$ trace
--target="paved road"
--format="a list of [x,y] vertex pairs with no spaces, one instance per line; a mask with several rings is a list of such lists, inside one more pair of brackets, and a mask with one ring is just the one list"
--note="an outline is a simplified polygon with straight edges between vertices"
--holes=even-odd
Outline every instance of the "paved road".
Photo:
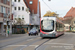
[[45,43],[41,46],[36,49],[38,50],[75,50],[75,33],[70,33],[72,32],[68,33],[70,32],[66,32],[64,35],[54,39],[52,39],[49,41]]
[[63,35],[57,38],[46,38],[42,39],[39,35],[37,36],[29,36],[27,35],[19,37],[11,38],[3,40],[0,40],[0,50],[75,50],[75,39],[74,41],[75,37],[75,34],[73,33],[65,33],[65,35]]

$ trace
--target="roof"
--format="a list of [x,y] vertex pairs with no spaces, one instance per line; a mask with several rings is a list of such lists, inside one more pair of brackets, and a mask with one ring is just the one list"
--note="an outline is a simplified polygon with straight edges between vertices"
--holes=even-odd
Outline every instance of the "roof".
[[63,20],[63,17],[60,17],[57,19],[62,20]]
[[64,18],[67,17],[75,17],[75,7],[72,7],[67,13],[64,17]]
[[[27,7],[27,9],[28,7],[31,14],[34,13],[32,14],[37,14],[38,12],[38,0],[23,0],[25,4]],[[41,16],[41,10],[40,7],[41,9],[40,5],[40,1],[39,3],[39,19]],[[33,4],[29,4],[30,1],[33,1]]]
[[[38,0],[24,0],[25,3],[28,8],[30,9],[31,13],[37,14],[38,9],[37,11],[38,7]],[[33,1],[33,4],[29,4],[30,1]],[[39,3],[39,12],[40,10],[40,1]]]

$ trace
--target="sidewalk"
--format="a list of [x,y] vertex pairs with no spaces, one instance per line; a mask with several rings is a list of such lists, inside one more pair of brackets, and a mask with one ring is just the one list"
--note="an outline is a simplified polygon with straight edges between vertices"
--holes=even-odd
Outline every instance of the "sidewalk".
[[26,33],[24,34],[12,34],[7,36],[9,37],[6,37],[5,35],[1,35],[0,33],[0,40],[8,39],[13,38],[25,36],[29,35]]

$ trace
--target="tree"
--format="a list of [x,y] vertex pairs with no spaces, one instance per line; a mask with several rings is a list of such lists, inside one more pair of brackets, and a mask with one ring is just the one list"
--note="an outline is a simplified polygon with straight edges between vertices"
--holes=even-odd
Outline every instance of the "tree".
[[15,18],[14,26],[15,25],[24,25],[25,22],[24,19],[19,18]]
[[47,12],[43,17],[48,16],[52,16],[57,17],[59,15],[54,12],[48,11]]

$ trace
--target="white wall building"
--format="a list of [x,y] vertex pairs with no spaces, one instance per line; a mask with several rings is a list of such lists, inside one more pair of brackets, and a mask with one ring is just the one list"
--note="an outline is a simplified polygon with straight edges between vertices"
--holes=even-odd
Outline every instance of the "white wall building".
[[[24,22],[24,26],[27,27],[28,32],[33,26],[38,26],[39,27],[40,24],[40,17],[39,17],[39,0],[37,0],[37,2],[36,2],[37,4],[35,5],[35,4],[32,4],[33,5],[29,4],[29,2],[27,3],[27,2],[25,2],[24,0],[12,0],[12,13],[13,13],[13,21],[15,21],[15,18],[17,19],[18,18],[24,19],[25,22]],[[26,4],[28,4],[31,5],[31,6],[34,5],[35,6],[38,8],[36,9],[36,14],[34,13],[35,10],[33,9],[33,7],[30,8],[28,7],[28,8]],[[34,11],[32,11],[32,14],[30,13],[30,11],[29,11],[30,9],[33,9]],[[27,0],[28,1],[28,0]],[[35,2],[35,1],[34,1]],[[25,3],[26,3],[26,4]],[[36,5],[37,5],[37,6]],[[29,9],[29,10],[28,9]],[[27,10],[28,10],[28,11]],[[14,23],[14,22],[13,23]]]
[[25,5],[23,0],[12,0],[12,11],[13,15],[13,19],[14,21],[16,17],[16,19],[19,18],[24,19],[25,23],[24,21],[24,25],[29,25],[30,23],[30,17],[29,14],[31,13],[26,11],[27,9],[26,5]]

